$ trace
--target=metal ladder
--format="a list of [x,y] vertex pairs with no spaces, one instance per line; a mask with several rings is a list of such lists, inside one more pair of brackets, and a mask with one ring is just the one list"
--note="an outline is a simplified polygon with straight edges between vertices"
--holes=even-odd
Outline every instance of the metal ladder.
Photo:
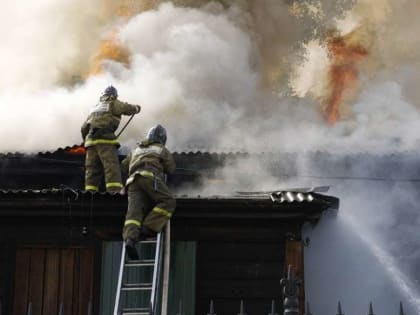
[[[140,260],[127,260],[124,241],[122,245],[121,260],[113,315],[157,315],[159,310],[159,301],[160,297],[159,293],[162,293],[163,299],[167,299],[167,295],[162,290],[162,282],[163,252],[165,250],[165,255],[169,256],[169,248],[170,244],[169,235],[169,221],[165,232],[158,233],[157,237],[144,240],[135,244],[140,257]],[[137,277],[143,272],[143,277],[150,268],[153,268],[152,282],[145,282],[145,278],[135,283],[127,283],[126,276],[130,270],[138,270]],[[143,297],[143,300],[147,299],[147,295],[150,294],[148,305],[124,306],[122,295],[127,295],[125,302],[134,301],[138,302],[139,296]],[[146,246],[150,246],[154,247],[154,258],[145,259],[143,256],[146,251]],[[165,259],[165,277],[169,271],[166,266],[166,256]],[[164,287],[167,291],[167,286],[163,280]],[[163,243],[165,243],[165,249],[163,247]],[[164,233],[166,237],[164,241]]]

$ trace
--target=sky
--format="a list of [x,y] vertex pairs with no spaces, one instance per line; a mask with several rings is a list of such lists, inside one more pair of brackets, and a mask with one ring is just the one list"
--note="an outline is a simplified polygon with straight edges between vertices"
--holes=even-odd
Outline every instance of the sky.
[[[81,143],[80,126],[104,89],[111,84],[118,89],[119,99],[142,107],[120,138],[123,148],[131,148],[157,122],[168,129],[168,147],[173,151],[196,151],[292,152],[303,156],[298,168],[298,176],[314,172],[325,174],[329,167],[304,158],[306,153],[317,151],[348,155],[368,153],[377,156],[418,152],[420,137],[420,91],[417,87],[420,74],[420,38],[414,34],[420,23],[416,15],[420,8],[418,0],[368,0],[246,1],[144,1],[125,16],[117,15],[121,2],[113,0],[41,0],[4,3],[0,14],[0,33],[3,43],[0,55],[0,112],[1,118],[0,153],[49,151]],[[322,220],[312,231],[313,247],[306,250],[308,265],[326,265],[336,257],[348,272],[337,269],[334,282],[344,284],[353,279],[355,284],[379,293],[378,298],[393,302],[408,295],[403,286],[389,281],[392,270],[386,263],[392,260],[404,277],[411,278],[419,256],[409,249],[418,247],[420,235],[416,228],[418,224],[417,186],[408,183],[392,186],[369,182],[344,182],[330,179],[325,181],[333,186],[330,192],[342,201],[338,218]],[[249,187],[241,187],[249,161],[221,171],[230,179],[231,189],[256,189],[294,185],[319,185],[321,180],[294,178],[292,182],[273,177],[263,166],[251,161],[253,170],[262,170]],[[101,47],[110,42],[126,53],[127,58],[102,58],[100,74],[93,70]],[[320,301],[326,298],[315,294],[322,273],[307,271],[308,294]],[[331,122],[324,114],[334,96],[340,91],[338,119]],[[345,176],[352,177],[356,171],[370,177],[372,167],[359,162],[350,163]],[[418,311],[418,283],[409,286],[414,297],[406,305]],[[322,292],[344,294],[356,290],[350,286],[339,290],[330,283]],[[345,46],[335,50],[328,45],[331,34],[344,40]],[[365,257],[365,265],[359,267],[349,255]],[[377,272],[371,282],[365,284],[366,274],[372,275],[366,264]],[[326,311],[323,304],[314,302],[313,313]],[[332,241],[341,243],[341,247],[331,252]],[[412,220],[399,220],[399,213]],[[352,300],[356,311],[362,306]]]

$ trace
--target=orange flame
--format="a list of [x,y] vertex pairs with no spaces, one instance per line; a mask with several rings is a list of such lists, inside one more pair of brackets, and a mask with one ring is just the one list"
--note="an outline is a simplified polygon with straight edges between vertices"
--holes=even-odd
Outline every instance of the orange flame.
[[[103,68],[104,60],[111,60],[120,62],[127,65],[129,62],[129,51],[118,41],[118,34],[115,30],[110,33],[108,37],[100,42],[97,53],[94,56],[89,75],[97,75],[102,73],[104,69]],[[143,1],[133,0],[122,0],[115,14],[123,23],[127,23],[128,19],[141,11],[150,10],[156,6],[156,0],[147,0]],[[104,3],[110,7],[111,7],[111,3]]]
[[101,74],[103,71],[103,64],[104,60],[112,60],[124,63],[124,64],[128,64],[129,60],[129,54],[127,50],[121,46],[121,43],[117,39],[117,33],[114,31],[110,33],[108,38],[102,41],[99,46],[98,51],[93,59],[93,63],[91,67],[90,74],[93,75]]
[[67,153],[77,155],[84,155],[86,152],[86,148],[83,146],[79,146],[77,145],[70,148],[67,148],[66,151]]
[[357,87],[357,83],[359,75],[358,66],[358,62],[368,55],[368,51],[360,43],[352,41],[353,34],[351,33],[345,36],[336,35],[330,36],[327,40],[327,48],[330,54],[332,62],[329,69],[329,85],[330,91],[326,101],[326,105],[324,109],[327,122],[331,125],[335,124],[340,117],[340,108],[344,100],[345,95],[355,91]]

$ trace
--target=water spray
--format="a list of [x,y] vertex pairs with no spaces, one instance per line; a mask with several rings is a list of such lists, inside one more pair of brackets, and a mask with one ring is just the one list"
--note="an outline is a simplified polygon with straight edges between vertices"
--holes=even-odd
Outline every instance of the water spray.
[[371,249],[375,257],[384,269],[393,277],[389,277],[394,280],[398,290],[406,296],[408,303],[412,305],[419,315],[420,313],[420,296],[416,294],[417,290],[415,286],[410,279],[405,276],[397,266],[397,264],[391,256],[385,251],[374,241],[374,237],[366,230],[362,228],[360,224],[357,224],[356,219],[350,214],[346,213],[344,216],[344,222],[350,225],[353,230],[357,230],[362,233],[358,233],[359,237],[362,241],[365,244]]

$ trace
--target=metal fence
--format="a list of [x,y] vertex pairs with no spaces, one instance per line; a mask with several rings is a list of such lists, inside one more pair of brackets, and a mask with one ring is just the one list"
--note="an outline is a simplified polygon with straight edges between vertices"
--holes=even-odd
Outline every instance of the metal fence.
[[[345,314],[342,309],[341,304],[342,303],[338,302],[337,310],[337,314],[335,315],[345,315]],[[315,315],[310,311],[310,307],[309,303],[306,303],[306,310],[304,314],[305,315]],[[405,315],[402,302],[400,302],[398,315]],[[370,303],[367,315],[375,315],[375,312],[374,314],[372,303]]]
[[[67,315],[69,314],[65,314],[64,308],[64,304],[61,302],[59,306],[58,315]],[[88,304],[87,309],[87,315],[91,315],[93,314],[92,309],[93,309],[91,300]],[[32,302],[29,302],[28,304],[27,311],[27,315],[32,315]],[[0,315],[2,314],[1,311],[1,300],[0,303]]]
[[[300,279],[295,278],[293,268],[289,264],[287,275],[287,277],[280,280],[280,283],[283,289],[283,311],[282,315],[300,315],[299,294],[299,287],[301,283]],[[274,300],[271,301],[271,309],[267,310],[262,310],[261,314],[274,315],[279,315],[276,310],[276,304]],[[233,315],[247,315],[247,313],[244,300],[239,300],[238,313]],[[210,300],[208,313],[203,315],[217,315],[217,311],[213,300]],[[185,315],[183,308],[182,300],[180,300],[178,304],[178,308],[175,315]],[[337,313],[334,315],[346,315],[343,309],[340,300],[337,305]],[[404,313],[403,304],[404,303],[400,302],[396,315],[409,315]],[[309,301],[305,306],[305,311],[303,315],[319,315],[311,313]],[[370,301],[367,315],[376,315],[372,303]],[[69,315],[64,312],[63,303],[60,303],[59,311],[58,315]],[[32,303],[28,302],[27,315],[32,315]],[[87,315],[92,315],[92,303],[88,302]],[[0,298],[0,315],[2,315],[2,303]],[[322,315],[326,314],[318,314]]]
[[[283,289],[283,311],[282,315],[301,315],[299,301],[299,287],[301,284],[301,280],[296,278],[294,274],[293,267],[289,264],[287,273],[287,277],[280,280],[280,283]],[[273,299],[271,305],[271,310],[261,310],[260,314],[277,315],[275,302]],[[239,313],[231,315],[247,315],[244,300],[240,300],[239,307]],[[207,314],[201,314],[204,315],[217,315],[214,302],[211,299],[209,306],[209,310]],[[337,313],[334,315],[346,315],[344,312],[339,300],[337,307]],[[319,315],[311,313],[309,301],[306,305],[304,315]],[[367,315],[375,315],[372,303],[370,301]],[[182,308],[182,301],[180,301],[178,311],[175,315],[185,315]],[[405,315],[402,302],[400,302],[399,309],[399,313],[395,315]],[[397,307],[396,310],[398,312]],[[323,315],[327,314],[319,314]]]
[[[290,303],[291,296],[284,296],[283,305],[283,311],[282,315],[299,315],[299,303]],[[276,304],[274,300],[272,300],[271,305],[271,309],[263,310],[261,314],[274,315],[279,315],[276,308]],[[240,300],[238,307],[238,313],[233,315],[247,315],[247,313],[244,300]],[[217,315],[214,301],[210,300],[209,306],[209,310],[205,315]],[[180,300],[178,304],[178,308],[175,315],[185,315],[183,308],[182,300]],[[346,315],[339,300],[337,307],[337,313],[334,315]],[[305,311],[304,315],[316,315],[311,312],[309,303],[306,303]],[[367,315],[375,315],[372,303],[370,302]],[[402,302],[400,302],[399,311],[396,315],[405,315]],[[64,311],[63,303],[60,303],[58,315],[66,315]],[[27,315],[32,315],[32,302],[28,302]],[[92,315],[92,304],[93,303],[89,302],[87,312],[88,315]],[[0,299],[0,315],[2,315],[2,304]],[[297,295],[296,300],[297,302]]]
[[[275,301],[273,300],[271,304],[271,310],[263,310],[261,314],[274,315],[280,315],[276,311]],[[241,300],[238,306],[239,312],[231,315],[247,315],[247,310],[246,312],[245,304],[243,300]],[[285,307],[282,314],[285,315],[300,315],[299,310],[295,308],[290,309]],[[217,313],[213,300],[211,300],[209,305],[209,309],[208,313],[202,315],[217,315]],[[339,303],[338,301],[337,313],[333,315],[347,315],[343,311],[340,301]],[[400,301],[399,310],[395,309],[399,313],[394,313],[397,315],[406,315],[403,309],[403,305]],[[316,315],[311,312],[309,303],[306,303],[306,307],[304,315]],[[182,302],[180,301],[178,310],[176,315],[185,315],[182,308]],[[370,303],[367,315],[375,315],[373,308],[372,303]],[[270,311],[267,314],[266,311]]]

